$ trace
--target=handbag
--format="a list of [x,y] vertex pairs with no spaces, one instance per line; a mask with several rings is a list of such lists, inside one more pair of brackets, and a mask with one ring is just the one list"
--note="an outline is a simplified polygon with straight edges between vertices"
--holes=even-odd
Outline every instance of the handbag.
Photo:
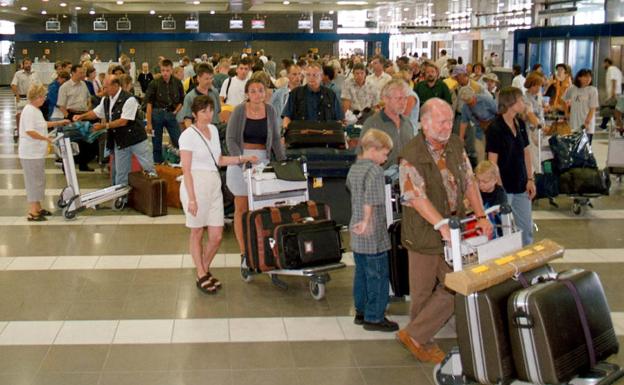
[[269,163],[269,166],[272,167],[278,179],[289,181],[303,181],[307,180],[305,175],[300,160],[288,160],[286,161],[274,161]]

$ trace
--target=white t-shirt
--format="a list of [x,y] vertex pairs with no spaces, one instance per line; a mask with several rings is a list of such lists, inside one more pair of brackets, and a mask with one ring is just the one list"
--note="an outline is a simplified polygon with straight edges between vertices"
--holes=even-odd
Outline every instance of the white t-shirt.
[[[136,116],[136,112],[139,106],[137,101],[135,97],[129,97],[126,101],[122,107],[122,113],[120,118],[123,119],[134,121]],[[114,97],[107,96],[103,98],[99,105],[93,110],[98,118],[103,119],[106,117],[106,113],[104,105],[105,98],[110,98],[110,107],[109,116],[121,92],[121,88]]]
[[512,81],[512,87],[515,87],[520,89],[524,94],[526,91],[525,87],[524,89],[524,84],[526,80],[524,76],[520,74],[516,76],[515,76]]
[[[226,104],[236,106],[244,102],[245,100],[245,85],[248,80],[240,80],[237,76],[229,78],[224,81],[221,87],[220,96],[226,98]],[[228,91],[228,84],[230,81],[232,82]]]
[[[598,91],[596,87],[590,86],[579,88],[574,85],[572,85],[566,92],[563,98],[564,101],[568,101],[571,103],[570,108],[570,115],[569,122],[570,126],[573,131],[579,131],[581,127],[584,123],[590,108],[599,108]],[[595,131],[595,113],[594,115],[594,119],[591,119],[590,125],[586,128],[586,132],[592,135]]]
[[38,140],[30,137],[26,132],[29,131],[35,131],[44,136],[48,136],[47,123],[41,111],[30,103],[28,103],[24,108],[20,117],[19,130],[18,156],[22,159],[40,159],[45,157],[47,153],[48,142],[43,140]]
[[[204,137],[194,125],[184,130],[179,138],[179,147],[180,151],[188,151],[192,152],[191,170],[218,171],[214,161],[218,162],[221,155],[221,147],[217,128],[213,125],[209,123],[208,127],[211,135],[210,139]],[[208,149],[208,145],[210,147],[211,155]]]
[[620,69],[613,65],[612,65],[607,69],[606,76],[606,93],[607,97],[610,97],[612,90],[612,80],[615,80],[616,82],[615,94],[618,95],[622,94],[622,73]]

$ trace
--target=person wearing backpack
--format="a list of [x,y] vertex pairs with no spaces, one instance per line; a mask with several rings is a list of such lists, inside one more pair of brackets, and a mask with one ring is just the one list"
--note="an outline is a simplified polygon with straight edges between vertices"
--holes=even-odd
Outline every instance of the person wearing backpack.
[[236,70],[236,75],[225,80],[222,85],[220,93],[221,105],[225,104],[233,106],[233,107],[245,102],[245,85],[248,79],[251,64],[248,58],[244,58],[239,61]]

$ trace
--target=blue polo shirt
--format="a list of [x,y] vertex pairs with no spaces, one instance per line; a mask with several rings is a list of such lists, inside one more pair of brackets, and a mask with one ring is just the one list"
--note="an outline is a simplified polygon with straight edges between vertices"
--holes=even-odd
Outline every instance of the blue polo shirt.
[[[318,121],[319,112],[318,107],[321,101],[321,91],[313,92],[307,85],[305,88],[306,114],[306,120],[313,121]],[[340,101],[338,96],[334,96],[333,113],[336,121],[345,119],[341,106]],[[282,117],[287,117],[293,120],[294,110],[294,97],[289,97],[282,113]],[[333,92],[330,88],[329,92]]]

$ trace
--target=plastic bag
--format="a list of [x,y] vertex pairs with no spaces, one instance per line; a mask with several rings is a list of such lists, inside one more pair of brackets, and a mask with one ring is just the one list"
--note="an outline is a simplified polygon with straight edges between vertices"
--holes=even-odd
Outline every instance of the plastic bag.
[[565,136],[554,135],[548,140],[554,157],[556,166],[559,172],[564,172],[569,169],[574,168],[597,168],[597,164],[589,143],[589,139],[586,133],[584,131]]

